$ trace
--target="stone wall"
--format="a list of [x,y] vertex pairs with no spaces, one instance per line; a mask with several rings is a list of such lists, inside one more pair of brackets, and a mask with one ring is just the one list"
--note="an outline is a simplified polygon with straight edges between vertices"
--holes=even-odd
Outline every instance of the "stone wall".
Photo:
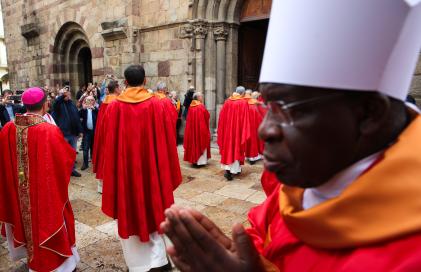
[[140,58],[140,62],[144,65],[148,79],[147,85],[151,87],[155,86],[158,81],[165,81],[170,89],[183,93],[187,90],[188,86],[191,82],[188,72],[188,56],[191,45],[187,40],[180,39],[180,26],[184,24],[188,19],[188,0],[146,0],[140,2],[141,15],[137,24],[139,26],[141,51]]
[[[111,0],[95,1],[81,0],[55,1],[51,0],[33,1],[22,1],[2,0],[6,32],[6,44],[9,49],[8,56],[11,72],[10,77],[13,88],[24,88],[31,85],[56,84],[70,77],[77,72],[66,68],[66,56],[53,56],[61,49],[56,40],[60,31],[69,21],[81,26],[92,53],[92,70],[95,81],[101,81],[105,74],[112,73],[122,80],[124,70],[129,64],[143,63],[149,80],[147,86],[152,87],[160,80],[166,81],[171,89],[184,92],[191,83],[191,78],[188,74],[188,56],[191,45],[188,40],[179,38],[180,28],[188,19],[189,5],[189,0],[175,0],[115,1]],[[102,34],[110,29],[105,29],[101,23],[113,22],[126,19],[123,28],[123,37],[111,33],[108,38]],[[27,26],[28,37],[25,37],[21,26]],[[71,28],[63,39],[73,31]]]
[[[5,39],[8,50],[8,56],[10,71],[10,77],[13,88],[24,88],[31,85],[55,84],[67,78],[72,71],[68,69],[63,75],[60,67],[66,64],[54,59],[61,59],[54,56],[61,48],[57,48],[56,38],[63,26],[70,22],[77,24],[82,29],[92,53],[92,70],[95,81],[101,81],[105,73],[115,73],[120,76],[123,65],[139,61],[139,57],[135,57],[137,47],[133,45],[138,41],[132,36],[133,22],[139,13],[138,1],[122,1],[104,0],[100,1],[82,0],[44,0],[40,1],[36,0],[28,1],[2,0],[5,30]],[[122,19],[127,18],[125,29],[127,33],[127,38],[111,41],[106,41],[101,34],[103,30],[100,23]],[[71,28],[66,35],[72,35]],[[67,40],[72,37],[66,36]]]

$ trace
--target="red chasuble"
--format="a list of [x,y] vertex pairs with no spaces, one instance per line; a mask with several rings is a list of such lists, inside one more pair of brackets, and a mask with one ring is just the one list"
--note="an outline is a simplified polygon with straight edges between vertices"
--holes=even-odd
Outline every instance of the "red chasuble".
[[220,150],[221,158],[221,164],[229,165],[237,161],[244,165],[246,143],[250,136],[249,108],[247,100],[235,94],[233,96],[226,100],[221,110],[218,123],[217,142]]
[[207,159],[211,158],[210,147],[210,132],[209,123],[210,117],[209,113],[203,104],[199,101],[193,100],[190,106],[188,115],[187,116],[185,132],[184,139],[184,161],[187,161],[191,163],[196,163],[203,154],[206,149],[207,151]]
[[171,101],[164,93],[158,92],[154,94],[158,99],[164,108],[165,114],[170,116],[173,124],[173,130],[175,134],[176,132],[176,125],[178,118],[178,113],[176,108]]
[[258,129],[264,117],[261,111],[259,111],[258,105],[258,101],[254,99],[248,99],[249,109],[250,131],[250,137],[246,143],[246,147],[245,156],[248,158],[256,158],[259,154],[263,154],[264,144],[259,138],[258,133]]
[[267,271],[420,271],[421,265],[421,175],[420,171],[421,167],[421,117],[417,117],[399,137],[398,141],[385,152],[381,160],[357,179],[337,197],[326,201],[308,210],[303,210],[301,206],[303,194],[303,189],[281,186],[261,205],[251,210],[249,220],[252,226],[248,231],[261,255]]
[[1,131],[0,140],[0,223],[9,223],[12,227],[15,247],[25,246],[27,250],[29,268],[38,272],[52,271],[60,266],[68,257],[72,256],[71,247],[75,245],[75,233],[73,212],[68,197],[68,187],[73,163],[76,156],[75,152],[65,140],[59,128],[45,122],[41,116],[27,114],[29,115],[17,115],[14,123],[10,122]]
[[103,155],[105,140],[107,133],[104,129],[103,122],[106,110],[109,104],[114,101],[118,96],[114,94],[110,94],[112,95],[107,95],[99,110],[97,119],[94,139],[93,152],[92,160],[93,168],[93,172],[96,173],[96,178],[102,180],[103,176],[102,167],[104,158]]
[[149,241],[149,234],[157,231],[162,233],[158,225],[165,220],[164,210],[170,207],[174,202],[173,192],[182,181],[174,133],[168,133],[174,127],[170,116],[165,112],[159,99],[143,88],[128,88],[113,103],[109,104],[106,112],[104,124],[107,134],[103,154],[106,159],[103,164],[103,184],[102,209],[105,214],[118,220],[118,231],[121,238],[126,239],[130,236],[137,235],[143,243]]

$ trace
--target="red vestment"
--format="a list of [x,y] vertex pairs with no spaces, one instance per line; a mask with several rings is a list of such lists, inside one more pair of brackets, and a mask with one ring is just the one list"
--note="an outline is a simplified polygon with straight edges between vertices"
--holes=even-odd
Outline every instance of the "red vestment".
[[302,210],[303,189],[280,185],[263,204],[251,210],[249,214],[249,220],[252,226],[248,232],[261,255],[266,271],[419,271],[421,267],[421,219],[419,215],[421,210],[421,173],[421,144],[419,140],[421,133],[421,117],[417,117],[399,137],[396,143],[387,149],[381,159],[352,183],[337,197],[326,201],[307,210]]
[[165,113],[170,116],[173,123],[174,130],[174,134],[176,131],[176,126],[178,118],[178,114],[176,106],[172,103],[171,99],[167,97],[164,93],[158,92],[154,94],[158,99],[164,108]]
[[266,195],[266,196],[270,196],[273,192],[273,191],[277,190],[277,188],[281,183],[277,178],[275,174],[270,172],[266,170],[264,170],[261,177],[261,181],[262,187]]
[[161,233],[159,226],[165,219],[164,211],[174,203],[173,192],[182,181],[176,145],[176,140],[173,133],[169,133],[174,126],[170,116],[166,113],[159,99],[143,88],[128,88],[113,103],[109,104],[106,112],[104,125],[107,132],[105,144],[103,170],[103,182],[102,211],[107,215],[118,220],[118,231],[121,238],[126,239],[130,236],[137,235],[143,243],[149,241],[149,234],[157,231]]
[[250,158],[254,158],[258,156],[263,154],[264,146],[264,142],[259,139],[258,132],[259,127],[264,117],[264,116],[258,107],[258,101],[254,99],[248,99],[249,109],[250,131],[250,137],[246,144],[245,157]]
[[60,266],[69,257],[73,255],[71,249],[75,244],[74,215],[68,197],[68,187],[73,164],[76,156],[75,152],[65,140],[59,128],[45,122],[41,116],[28,114],[29,115],[17,115],[14,123],[10,122],[1,130],[0,139],[0,222],[12,225],[15,247],[25,246],[27,250],[29,268],[35,271],[52,271]]
[[244,99],[235,94],[226,101],[221,109],[218,123],[217,140],[221,156],[221,164],[230,165],[236,161],[240,161],[240,164],[244,164],[246,143],[250,136],[249,107],[246,99]]
[[117,97],[117,95],[111,94],[112,95],[107,95],[104,101],[101,105],[97,118],[95,133],[94,140],[92,160],[93,168],[93,172],[96,173],[96,178],[102,180],[103,176],[102,167],[104,158],[103,155],[105,140],[107,133],[104,129],[103,122],[106,110],[109,104],[114,101]]
[[186,121],[186,125],[184,139],[184,161],[187,161],[191,163],[196,163],[203,154],[206,149],[207,151],[207,159],[211,158],[210,147],[210,132],[209,123],[210,117],[209,113],[203,104],[197,100],[193,100],[190,106]]

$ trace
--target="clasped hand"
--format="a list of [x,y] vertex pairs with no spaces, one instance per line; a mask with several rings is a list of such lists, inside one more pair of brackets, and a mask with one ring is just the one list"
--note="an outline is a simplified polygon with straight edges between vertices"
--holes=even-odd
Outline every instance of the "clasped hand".
[[232,231],[232,240],[228,237],[208,218],[199,212],[192,209],[184,209],[174,205],[165,211],[167,219],[161,224],[161,228],[173,243],[173,246],[167,248],[167,251],[174,263],[181,271],[194,272],[204,271],[209,272],[219,272],[223,271],[236,272],[253,272],[264,271],[261,264],[260,258],[250,238],[241,224],[234,225]]

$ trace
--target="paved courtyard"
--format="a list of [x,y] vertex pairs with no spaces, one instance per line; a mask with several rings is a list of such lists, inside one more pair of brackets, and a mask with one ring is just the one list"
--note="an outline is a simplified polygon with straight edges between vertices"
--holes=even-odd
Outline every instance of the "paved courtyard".
[[[179,153],[183,182],[175,192],[175,202],[181,206],[192,207],[204,213],[217,223],[225,233],[230,234],[232,224],[239,222],[247,224],[247,211],[252,207],[262,202],[265,197],[260,184],[260,177],[262,169],[262,162],[252,166],[246,164],[243,168],[243,173],[228,183],[223,176],[223,172],[218,165],[219,157],[217,149],[212,149],[212,158],[206,168],[194,169],[188,164],[182,161],[182,148],[180,148]],[[114,221],[103,214],[100,209],[101,203],[101,195],[97,193],[97,182],[90,169],[82,172],[82,178],[72,178],[69,190],[70,199],[75,214],[77,247],[81,258],[81,262],[78,267],[78,271],[127,271],[125,264],[120,244],[116,238]],[[4,240],[0,240],[0,271],[28,271],[24,260],[14,263],[8,258],[7,244]],[[78,169],[82,165],[81,151],[78,157]]]

